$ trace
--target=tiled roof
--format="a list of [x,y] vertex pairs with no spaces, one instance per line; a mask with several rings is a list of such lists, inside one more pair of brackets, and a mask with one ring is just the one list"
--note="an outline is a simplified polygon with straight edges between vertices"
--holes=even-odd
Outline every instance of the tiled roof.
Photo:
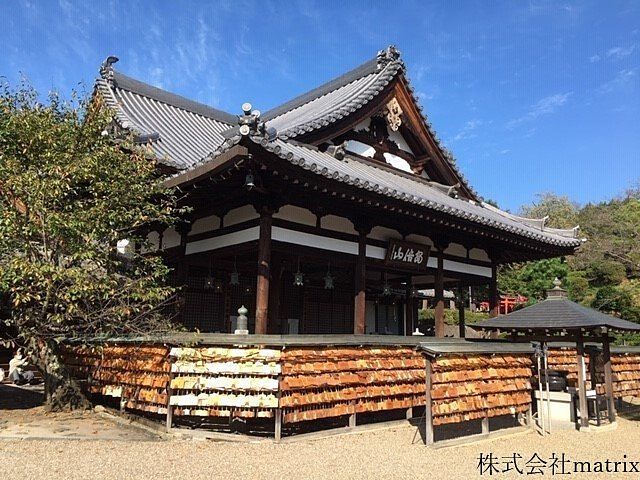
[[265,114],[264,118],[268,126],[276,129],[281,138],[292,138],[329,125],[344,118],[361,108],[376,97],[403,69],[403,65],[396,51],[383,52],[376,58],[366,63],[354,70],[332,81]]
[[[116,58],[110,56],[101,69],[102,78],[98,79],[96,86],[106,99],[108,105],[115,110],[117,119],[123,127],[132,129],[152,141],[152,147],[160,161],[181,170],[189,168],[213,151],[227,138],[235,136],[238,132],[238,117],[157,88],[124,75],[113,68]],[[267,112],[261,117],[268,127],[273,127],[281,139],[294,138],[332,124],[354,113],[370,102],[397,76],[405,74],[405,68],[398,50],[392,46],[378,52],[377,56],[349,72]],[[449,151],[441,144],[426,115],[422,113],[425,124],[448,163],[464,185],[473,192]],[[411,96],[414,91],[404,75]],[[415,97],[416,105],[420,106]]]
[[[582,243],[582,239],[576,238],[577,230],[561,231],[521,221],[509,214],[493,207],[489,209],[482,205],[463,199],[451,197],[428,181],[383,165],[357,157],[346,155],[341,160],[312,146],[277,138],[271,141],[259,136],[248,136],[252,141],[294,165],[327,178],[415,205],[444,213],[473,222],[546,243],[562,247],[577,247]],[[209,161],[240,142],[243,137],[239,135],[226,141],[209,159]]]
[[376,57],[347,73],[266,113],[263,117],[269,127],[275,128],[281,138],[294,138],[332,124],[357,111],[371,101],[397,76],[402,75],[412,98],[419,110],[426,128],[454,173],[473,195],[478,196],[457,166],[455,157],[441,142],[426,114],[422,109],[406,74],[405,67],[400,57],[400,53],[395,47],[391,46],[386,49],[379,51]]
[[[253,141],[295,165],[341,182],[420,206],[546,243],[563,247],[575,247],[581,244],[576,230],[559,230],[547,228],[542,220],[524,219],[483,204],[452,197],[422,178],[373,162],[349,156],[339,159],[314,147],[293,141],[295,137],[329,125],[355,112],[371,101],[397,76],[404,73],[404,66],[396,49],[389,47],[361,66],[263,115],[261,129],[269,132],[270,139],[249,136]],[[116,71],[112,65],[118,60],[111,56],[103,66],[96,87],[103,96],[107,105],[114,109],[117,122],[124,128],[136,132],[142,141],[148,142],[160,161],[183,171],[188,171],[206,162],[239,142],[241,118],[186,99],[138,81]],[[463,179],[452,156],[440,145],[446,159],[458,176]],[[426,126],[439,144],[427,118],[423,115]]]
[[96,83],[96,88],[102,95],[107,105],[115,111],[115,117],[121,127],[134,132],[142,137],[150,139],[151,148],[161,162],[179,169],[185,169],[206,157],[224,141],[223,132],[237,123],[237,117],[162,90],[126,76],[110,68]]
[[562,297],[553,297],[525,308],[475,324],[472,328],[510,330],[559,330],[582,329],[594,329],[600,327],[607,327],[614,330],[631,331],[640,331],[640,324],[631,322],[605,314],[599,311],[585,307]]

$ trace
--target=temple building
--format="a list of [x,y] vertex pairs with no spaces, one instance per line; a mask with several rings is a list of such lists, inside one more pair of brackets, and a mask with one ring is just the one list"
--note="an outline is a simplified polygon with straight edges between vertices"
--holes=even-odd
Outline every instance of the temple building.
[[166,178],[165,185],[179,189],[182,204],[192,207],[188,216],[176,227],[148,231],[149,249],[161,253],[174,270],[173,283],[183,287],[179,320],[188,327],[205,332],[234,333],[238,308],[244,305],[248,311],[250,334],[411,334],[416,325],[420,290],[434,289],[436,337],[444,334],[444,290],[465,291],[469,286],[489,285],[490,310],[497,315],[496,269],[500,264],[569,255],[581,244],[577,229],[561,230],[547,227],[544,219],[521,218],[485,203],[464,178],[451,154],[443,147],[417,101],[398,50],[390,46],[359,67],[263,114],[244,103],[241,115],[223,112],[130,78],[113,68],[117,58],[110,56],[101,68],[95,91],[114,112],[114,133],[133,132],[138,142],[152,150]]

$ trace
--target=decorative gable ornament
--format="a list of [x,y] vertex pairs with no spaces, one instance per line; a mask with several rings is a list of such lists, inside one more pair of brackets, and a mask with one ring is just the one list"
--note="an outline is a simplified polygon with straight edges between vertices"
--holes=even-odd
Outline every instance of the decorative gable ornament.
[[402,117],[403,111],[399,103],[395,97],[387,103],[385,108],[384,113],[388,126],[394,131],[398,131],[398,130],[402,123]]

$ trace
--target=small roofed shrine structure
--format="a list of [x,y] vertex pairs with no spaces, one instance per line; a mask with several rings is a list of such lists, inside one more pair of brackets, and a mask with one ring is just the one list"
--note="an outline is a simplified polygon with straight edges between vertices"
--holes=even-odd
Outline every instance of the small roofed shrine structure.
[[[578,396],[580,416],[580,428],[589,428],[588,418],[585,358],[585,342],[602,343],[604,370],[604,387],[609,421],[614,422],[616,417],[611,360],[611,332],[640,332],[640,324],[624,320],[583,306],[568,299],[566,290],[561,288],[561,282],[556,278],[553,289],[548,290],[546,299],[533,305],[496,318],[492,318],[474,325],[474,329],[505,332],[509,334],[512,341],[521,342],[537,341],[545,343],[552,342],[576,342],[578,383]],[[592,383],[596,379],[592,375]]]
[[248,309],[248,331],[257,334],[411,334],[417,325],[418,289],[435,289],[435,336],[444,336],[444,289],[489,284],[491,312],[498,314],[496,270],[501,263],[547,258],[571,254],[582,243],[577,231],[548,228],[545,219],[529,219],[516,216],[485,203],[464,178],[451,154],[443,147],[417,101],[398,50],[390,46],[359,67],[263,114],[246,103],[240,116],[223,112],[130,78],[113,68],[118,59],[110,56],[103,65],[94,92],[115,113],[111,135],[131,134],[158,162],[167,186],[179,189],[182,205],[190,207],[190,213],[174,228],[149,227],[144,252],[162,255],[174,271],[173,283],[183,289],[179,319],[186,327],[204,332],[234,333],[239,306]]

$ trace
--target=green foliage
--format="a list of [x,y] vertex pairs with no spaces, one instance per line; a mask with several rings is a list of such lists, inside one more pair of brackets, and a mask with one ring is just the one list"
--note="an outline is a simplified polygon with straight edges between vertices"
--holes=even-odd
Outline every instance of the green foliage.
[[514,295],[518,294],[526,296],[532,301],[544,298],[545,292],[552,286],[552,282],[556,277],[563,280],[567,277],[568,271],[568,267],[563,258],[552,258],[529,263],[506,265],[501,267],[498,273],[498,280],[499,288],[501,292]]
[[[572,300],[631,321],[640,322],[640,193],[640,188],[631,189],[622,197],[598,204],[590,204],[580,208],[567,198],[549,194],[542,195],[536,204],[523,207],[520,213],[525,216],[538,217],[549,216],[548,226],[560,228],[568,228],[580,224],[581,234],[587,238],[587,242],[579,248],[576,254],[566,259],[554,259],[504,266],[499,273],[499,289],[506,293],[517,293],[539,299],[544,298],[544,291],[552,286],[553,277],[559,277]],[[626,335],[624,341],[635,342],[634,336]]]
[[602,311],[614,313],[627,320],[636,322],[640,322],[640,306],[634,304],[631,294],[622,288],[611,285],[607,285],[598,289],[591,303],[592,307]]
[[531,205],[526,205],[521,208],[520,215],[531,218],[539,218],[548,217],[547,226],[555,228],[572,228],[578,224],[578,214],[579,210],[578,205],[565,196],[559,196],[552,193],[545,193],[538,195],[539,201]]
[[[573,260],[576,269],[587,270],[596,262],[608,263],[615,262],[616,266],[604,266],[605,274],[619,275],[620,265],[624,268],[626,278],[638,278],[640,274],[640,250],[638,243],[640,236],[640,199],[632,197],[625,197],[596,205],[588,205],[581,209],[578,219],[583,233],[589,240],[578,252]],[[601,273],[601,269],[596,269],[595,274]]]
[[582,302],[589,293],[589,281],[585,277],[583,272],[579,272],[570,271],[568,274],[566,288],[568,292],[569,297],[575,301]]
[[619,262],[610,260],[596,259],[587,264],[585,274],[590,279],[590,283],[592,286],[599,287],[620,283],[626,279],[626,273],[625,266]]
[[[435,313],[434,309],[428,308],[426,309],[420,309],[418,312],[418,319],[421,324],[430,325],[435,325]],[[465,310],[465,324],[472,324],[489,318],[489,314],[482,312],[473,312],[469,310]],[[458,325],[458,311],[453,309],[444,309],[445,323],[451,325]]]
[[99,96],[93,102],[85,99],[64,102],[52,94],[47,103],[40,103],[35,92],[23,84],[16,91],[5,86],[0,95],[0,295],[6,299],[12,309],[6,323],[24,339],[47,343],[78,336],[141,333],[167,328],[168,323],[158,309],[172,296],[172,289],[164,284],[167,269],[159,257],[141,255],[132,250],[127,256],[116,254],[117,241],[126,238],[133,243],[144,244],[140,227],[169,224],[174,221],[175,200],[171,192],[165,190],[156,174],[156,164],[126,135],[116,140],[105,132],[114,132],[111,112],[101,106]]

